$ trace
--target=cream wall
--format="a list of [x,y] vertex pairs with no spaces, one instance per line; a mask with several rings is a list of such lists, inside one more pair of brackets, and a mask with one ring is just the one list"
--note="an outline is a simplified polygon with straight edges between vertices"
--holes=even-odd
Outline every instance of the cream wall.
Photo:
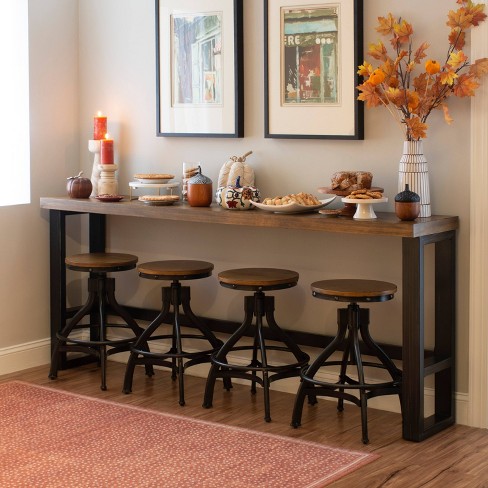
[[[2,347],[13,347],[33,341],[45,341],[49,333],[48,227],[47,214],[38,209],[39,196],[64,194],[65,178],[81,169],[90,174],[92,161],[87,149],[93,114],[99,109],[109,115],[109,130],[116,142],[120,191],[125,192],[135,172],[171,172],[179,176],[183,160],[201,160],[204,173],[216,181],[220,166],[231,156],[253,151],[249,161],[257,173],[257,185],[264,196],[299,191],[315,192],[317,187],[327,185],[333,172],[344,169],[372,170],[376,184],[383,186],[391,201],[383,208],[391,210],[403,137],[386,112],[380,109],[365,111],[365,141],[277,140],[263,138],[263,13],[261,0],[244,0],[245,92],[245,138],[232,140],[156,137],[154,1],[150,0],[30,0],[31,35],[32,121],[32,205],[0,209],[1,225],[10,231],[3,236],[1,296],[4,310],[1,327]],[[285,327],[329,333],[334,332],[335,306],[311,298],[309,282],[329,277],[364,277],[393,281],[400,285],[400,241],[392,238],[350,237],[283,230],[225,228],[220,226],[110,218],[108,243],[111,250],[135,252],[143,260],[178,257],[207,259],[215,263],[216,271],[235,266],[288,266],[300,272],[300,284],[295,289],[277,293],[277,320]],[[442,122],[440,114],[433,114],[425,151],[430,164],[433,213],[460,215],[458,270],[458,391],[467,392],[469,225],[469,128],[469,102],[454,100],[450,105],[455,124],[449,127]],[[455,6],[454,0],[442,2],[445,8],[439,9],[438,2],[365,0],[365,44],[378,41],[374,28],[377,16],[393,11],[413,22],[419,42],[426,40],[436,45],[430,51],[433,57],[444,58],[447,33],[445,22],[447,10]],[[195,310],[203,315],[240,320],[242,308],[242,294],[220,288],[214,277],[195,284],[192,295]],[[401,293],[392,302],[371,305],[373,334],[381,340],[400,344]],[[135,273],[126,273],[117,285],[121,303],[158,308],[160,293],[155,283],[139,280]],[[69,227],[70,245],[84,244],[77,222]]]

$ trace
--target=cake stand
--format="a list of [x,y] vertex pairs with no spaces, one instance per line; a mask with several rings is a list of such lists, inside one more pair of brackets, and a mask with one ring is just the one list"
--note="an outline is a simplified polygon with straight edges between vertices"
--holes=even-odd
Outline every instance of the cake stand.
[[[344,202],[345,206],[341,210],[339,216],[344,217],[353,217],[356,212],[356,204],[351,202],[350,200]],[[321,187],[316,190],[320,193],[333,194],[344,197],[350,195],[351,190],[345,190],[333,189],[330,187]],[[384,189],[380,187],[372,187],[368,190],[378,192],[384,193]]]
[[180,183],[179,182],[165,183],[142,183],[135,181],[129,183],[129,200],[131,200],[138,197],[132,197],[132,190],[140,188],[150,188],[158,190],[158,195],[161,195],[161,189],[169,190],[169,194],[173,195],[173,189],[178,188]]
[[353,218],[357,220],[372,220],[377,218],[372,205],[379,203],[384,203],[388,201],[388,198],[384,197],[377,199],[357,199],[343,198],[342,201],[347,204],[356,204],[357,208],[355,214],[354,212]]

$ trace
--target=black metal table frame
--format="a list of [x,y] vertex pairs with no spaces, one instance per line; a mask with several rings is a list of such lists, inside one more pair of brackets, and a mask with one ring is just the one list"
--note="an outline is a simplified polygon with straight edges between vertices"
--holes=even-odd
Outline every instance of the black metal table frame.
[[[403,310],[402,314],[403,340],[403,383],[402,387],[403,439],[413,441],[421,441],[455,423],[455,290],[456,234],[455,229],[443,232],[417,237],[402,237],[402,260]],[[50,254],[51,336],[53,337],[65,322],[67,317],[66,300],[66,270],[64,261],[66,254],[66,217],[70,215],[78,215],[85,212],[78,212],[50,209]],[[425,358],[424,331],[424,271],[425,247],[431,243],[435,246],[435,345],[433,357]],[[106,214],[88,213],[89,217],[89,252],[104,252],[106,243]],[[428,417],[424,416],[424,392],[425,378],[430,375],[434,375],[435,405],[434,414]],[[64,356],[60,364],[62,368],[68,366]]]

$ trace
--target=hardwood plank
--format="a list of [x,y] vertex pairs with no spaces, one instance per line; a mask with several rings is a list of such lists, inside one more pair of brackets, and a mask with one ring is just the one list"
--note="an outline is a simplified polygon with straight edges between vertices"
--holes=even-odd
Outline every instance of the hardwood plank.
[[436,488],[464,487],[475,488],[488,487],[488,430],[455,425],[420,443],[407,442],[401,438],[401,418],[399,414],[372,409],[368,409],[370,444],[364,446],[361,441],[360,414],[358,406],[346,404],[344,413],[337,412],[335,403],[321,398],[316,406],[305,405],[301,428],[293,429],[290,424],[294,395],[276,391],[271,392],[271,408],[272,422],[266,423],[263,419],[262,388],[252,397],[248,385],[234,384],[232,391],[227,392],[217,385],[212,409],[201,408],[205,379],[186,375],[186,407],[178,406],[178,390],[176,382],[172,382],[167,372],[158,370],[153,378],[145,377],[143,368],[137,367],[135,372],[133,393],[125,395],[121,392],[125,365],[111,361],[108,368],[108,390],[104,392],[99,389],[99,369],[93,365],[86,365],[78,368],[61,371],[57,380],[47,379],[48,365],[0,377],[0,382],[16,379],[99,398],[204,420],[317,442],[337,447],[374,452],[380,455],[379,459],[331,485],[336,488],[365,487],[419,487]]
[[373,221],[368,220],[363,221],[346,218],[329,219],[316,212],[301,214],[279,214],[258,210],[239,212],[232,212],[213,204],[209,207],[191,207],[187,204],[178,204],[164,207],[146,206],[136,200],[111,203],[102,203],[95,199],[73,199],[66,197],[41,197],[40,202],[40,208],[86,213],[126,216],[179,221],[195,222],[257,227],[280,228],[326,232],[405,237],[418,237],[457,229],[459,225],[459,217],[451,216],[434,216],[413,221],[400,221],[394,213],[377,213],[378,218]]

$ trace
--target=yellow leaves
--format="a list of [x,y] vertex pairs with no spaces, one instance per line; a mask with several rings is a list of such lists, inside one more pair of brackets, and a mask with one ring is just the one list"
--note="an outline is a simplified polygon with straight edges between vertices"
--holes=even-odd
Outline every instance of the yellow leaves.
[[357,99],[365,102],[368,108],[375,107],[381,104],[381,98],[378,93],[375,86],[368,82],[366,82],[356,88],[361,92]]
[[400,89],[393,87],[389,87],[385,94],[388,100],[392,103],[398,107],[401,107],[405,97],[404,98],[404,93]]
[[473,26],[477,26],[486,19],[487,16],[484,12],[485,5],[481,4],[472,4],[472,2],[468,2],[468,4],[466,8],[467,13],[471,15],[472,15],[472,20],[471,22]]
[[448,20],[446,24],[452,29],[457,28],[462,30],[469,29],[472,25],[473,15],[468,13],[465,8],[462,7],[456,11],[450,10],[448,14]]
[[376,31],[382,35],[388,35],[392,33],[393,33],[394,28],[394,24],[397,22],[391,13],[390,14],[389,12],[388,17],[378,17],[379,24],[377,28],[376,26]]
[[369,44],[368,54],[375,59],[379,60],[384,61],[387,59],[387,52],[386,48],[383,43],[380,41],[376,44],[373,43]]
[[458,76],[455,72],[451,70],[447,70],[447,71],[441,73],[440,76],[440,80],[441,84],[450,86],[453,85],[454,81]]
[[430,75],[434,75],[438,73],[440,70],[440,64],[435,60],[427,60],[425,63],[425,68],[426,72]]
[[428,125],[422,122],[418,116],[412,116],[414,117],[404,120],[408,131],[412,139],[416,140],[425,138],[427,134],[426,132],[428,127]]
[[367,77],[369,77],[373,71],[373,68],[371,64],[366,61],[364,61],[363,64],[358,67],[359,68],[357,72],[360,76]]
[[457,81],[453,89],[454,95],[461,98],[466,97],[470,97],[475,95],[475,90],[480,86],[475,79],[474,75],[468,73],[460,76]]
[[397,44],[404,44],[409,43],[410,37],[413,33],[413,26],[404,20],[399,23],[395,23],[393,27],[395,35],[397,38]]
[[449,65],[454,69],[456,69],[463,65],[467,60],[468,59],[466,55],[461,51],[456,52],[451,52],[447,64]]

